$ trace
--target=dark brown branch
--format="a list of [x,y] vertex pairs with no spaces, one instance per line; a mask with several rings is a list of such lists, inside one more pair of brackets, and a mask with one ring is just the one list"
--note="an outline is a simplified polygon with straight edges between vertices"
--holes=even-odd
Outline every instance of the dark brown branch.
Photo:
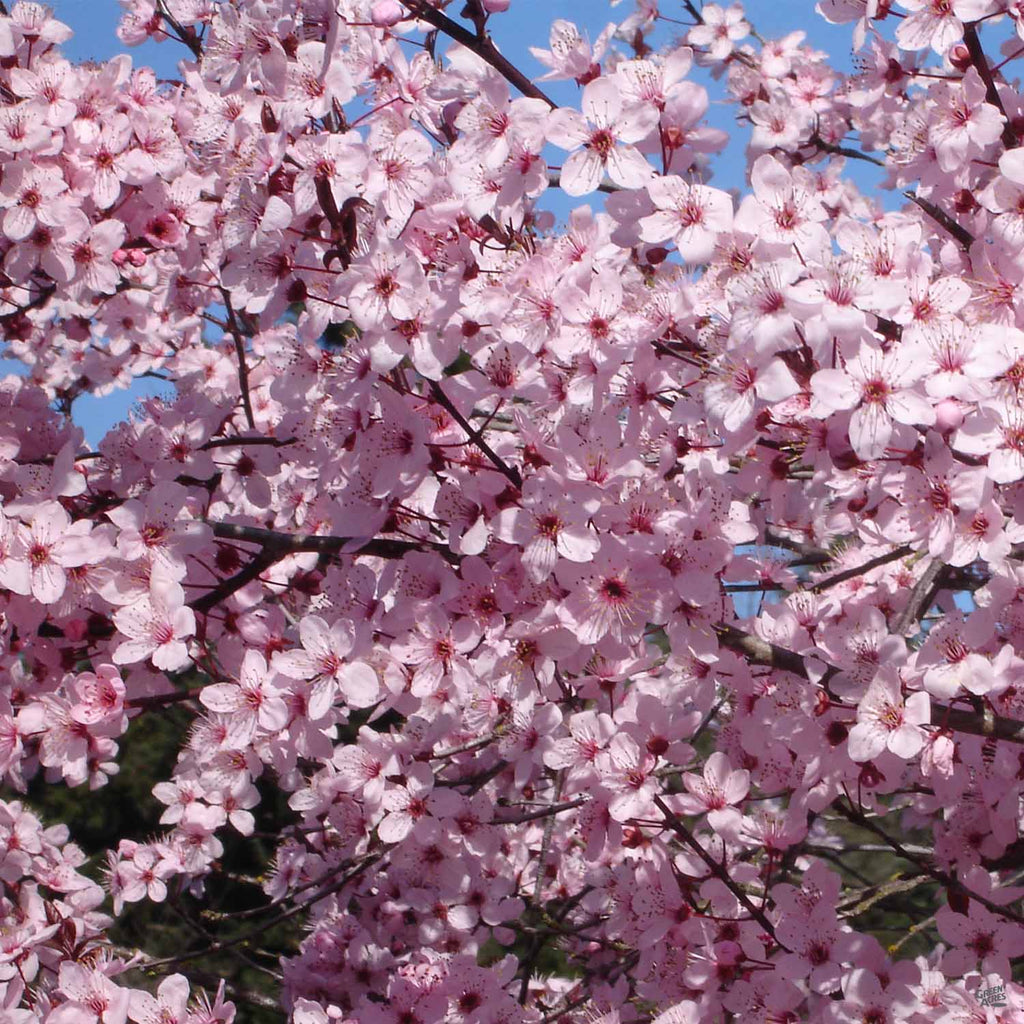
[[826,564],[835,560],[835,555],[828,551],[810,544],[806,544],[789,538],[768,528],[765,532],[765,545],[782,548],[793,552],[801,556],[799,564],[809,565],[814,564]]
[[917,624],[922,616],[931,605],[941,585],[948,566],[936,559],[932,561],[914,587],[906,606],[893,627],[893,633],[898,636],[904,636],[910,627]]
[[142,963],[135,969],[152,969],[208,956],[265,936],[268,929],[289,919],[309,908],[322,899],[338,891],[358,877],[370,866],[385,856],[385,850],[365,857],[353,868],[339,878],[320,889],[306,901],[295,905],[256,927],[233,938],[214,942],[203,949],[188,953]]
[[255,430],[255,422],[249,389],[248,372],[245,356],[244,340],[231,301],[229,292],[223,287],[218,287],[227,311],[228,330],[233,339],[239,366],[239,382],[246,419],[250,430]]
[[[295,443],[295,438],[280,439],[266,436],[247,437],[243,436],[226,436],[212,439],[201,446],[200,450],[204,451],[224,447],[252,445],[262,445],[276,447],[283,447]],[[98,453],[90,454],[90,457],[103,457]],[[85,455],[78,458],[85,458]]]
[[315,552],[321,554],[362,554],[391,559],[400,559],[410,552],[433,548],[450,562],[457,562],[457,556],[441,546],[425,541],[415,543],[384,539],[371,539],[363,541],[357,538],[315,535],[290,534],[231,523],[216,522],[211,524],[215,537],[247,543],[259,544],[261,549],[246,566],[188,605],[195,611],[205,613],[257,578],[276,563],[291,554],[303,552]]
[[702,14],[697,9],[692,2],[692,0],[682,0],[683,5],[690,15],[694,18],[698,25],[704,24],[704,20]]
[[809,678],[803,657],[797,653],[760,639],[727,624],[720,624],[715,627],[716,635],[722,645],[744,656],[751,663],[791,672],[805,679]]
[[919,197],[910,191],[905,191],[904,195],[922,210],[954,238],[958,241],[964,250],[969,250],[974,241],[974,236],[967,230],[946,213],[934,204],[927,200]]
[[[804,679],[810,679],[803,656],[795,652],[760,639],[726,624],[721,624],[715,627],[720,644],[742,655],[751,663],[791,672]],[[931,710],[933,723],[966,734],[988,737],[1024,745],[1024,722],[984,712],[980,713],[946,707],[933,700]],[[839,671],[835,666],[825,666],[832,672]]]
[[500,819],[494,819],[493,824],[498,825],[513,825],[555,816],[567,810],[574,809],[588,802],[589,797],[580,797],[573,800],[544,807],[538,810]]
[[864,574],[891,562],[899,560],[911,554],[913,550],[909,545],[904,545],[886,554],[878,556],[861,565],[850,568],[837,573],[813,585],[810,590],[815,593],[819,593],[837,584]]
[[467,435],[470,442],[476,446],[501,473],[507,477],[517,489],[522,489],[522,477],[518,471],[504,462],[483,439],[481,431],[475,430],[458,410],[436,382],[431,382],[430,389],[431,396],[450,414]]
[[180,24],[174,16],[170,14],[162,0],[157,0],[157,10],[161,18],[172,28],[177,39],[191,50],[197,60],[202,58],[202,47],[195,31],[191,26],[186,27]]
[[886,166],[885,162],[859,150],[827,142],[816,134],[809,139],[809,144],[813,145],[820,151],[852,159],[861,160],[882,168]]
[[524,95],[544,101],[552,110],[559,106],[498,51],[488,34],[475,35],[440,11],[418,0],[402,0],[403,5],[417,17],[466,47],[495,69]]
[[735,882],[722,865],[718,863],[698,841],[682,822],[678,815],[669,808],[661,796],[654,796],[654,803],[665,816],[665,825],[679,836],[700,858],[715,877],[725,884],[754,920],[758,922],[765,931],[785,952],[790,951],[776,939],[774,926],[762,910],[755,906],[748,896]]
[[1017,148],[1019,142],[1000,96],[979,37],[976,23],[971,23],[964,26],[963,40],[968,50],[972,63],[986,87],[986,101],[1000,112],[1004,120],[1001,138],[1007,149]]
[[227,578],[202,596],[187,603],[196,612],[205,613],[250,583],[284,557],[288,553],[271,550],[265,550],[258,553],[252,561],[232,576]]
[[[603,180],[597,187],[597,191],[609,194],[616,194],[624,190],[620,187],[607,180]],[[548,182],[551,187],[560,188],[561,184],[559,172],[554,171],[548,171]]]
[[225,522],[210,523],[215,537],[243,542],[260,544],[264,550],[273,551],[278,559],[292,553],[313,552],[324,554],[342,553],[371,555],[388,559],[399,559],[411,552],[431,548],[444,555],[448,550],[441,545],[427,541],[411,542],[386,539],[371,539],[363,541],[357,538],[330,535],[292,534]]

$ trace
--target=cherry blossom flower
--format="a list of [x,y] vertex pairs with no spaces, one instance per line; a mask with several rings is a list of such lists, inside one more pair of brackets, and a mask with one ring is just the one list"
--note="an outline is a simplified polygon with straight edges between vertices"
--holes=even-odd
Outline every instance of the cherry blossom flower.
[[883,668],[872,682],[857,707],[857,724],[850,730],[848,748],[851,757],[856,761],[872,760],[887,749],[898,756],[907,759],[914,757],[924,746],[927,736],[921,726],[929,723],[931,712],[929,695],[919,690],[905,699],[902,694],[902,683],[897,670]]
[[750,27],[743,17],[743,10],[741,4],[733,4],[726,8],[712,3],[704,5],[701,11],[701,23],[687,32],[687,41],[694,46],[706,48],[708,56],[714,61],[724,61],[734,49],[734,44],[748,35]]
[[613,183],[624,188],[638,188],[644,186],[654,171],[634,144],[647,136],[657,123],[658,111],[651,105],[639,105],[624,110],[620,93],[611,79],[600,78],[589,83],[584,90],[581,114],[564,107],[549,114],[546,131],[548,141],[570,152],[561,171],[561,186],[569,195],[578,196],[594,191],[600,183],[603,174],[607,173]]
[[181,670],[191,662],[186,641],[195,631],[195,617],[193,611],[185,605],[183,588],[176,582],[155,572],[150,580],[149,593],[136,601],[119,609],[113,616],[114,626],[127,638],[114,649],[112,659],[115,665],[134,664],[147,658],[151,659],[155,667],[169,671]]
[[204,688],[199,697],[203,705],[213,711],[231,716],[227,739],[233,746],[242,747],[253,741],[258,728],[273,732],[284,727],[288,717],[285,703],[263,656],[258,651],[248,650],[243,659],[237,683],[218,683]]
[[67,961],[60,965],[58,988],[67,1000],[48,1015],[59,1024],[69,1024],[73,1021],[95,1021],[104,1024],[124,1024],[127,1019],[131,995],[128,989],[119,987],[109,978],[95,968]]
[[333,703],[338,686],[348,703],[355,707],[368,707],[376,701],[379,688],[377,673],[364,662],[346,662],[346,656],[352,651],[355,631],[349,623],[339,623],[332,627],[322,618],[310,615],[303,618],[299,626],[303,649],[275,653],[272,663],[275,670],[297,679],[316,679],[308,707],[310,718],[321,719]]
[[991,13],[993,8],[992,0],[901,0],[901,5],[912,13],[901,22],[896,34],[900,46],[905,49],[916,50],[930,47],[940,55],[945,55],[954,43],[961,39],[964,21],[975,21]]
[[854,409],[849,428],[851,446],[861,459],[877,459],[884,455],[894,436],[894,424],[931,426],[935,421],[935,412],[928,400],[913,386],[921,379],[922,367],[914,362],[909,352],[899,350],[885,355],[875,350],[865,350],[858,358],[847,363],[844,369],[820,369],[811,380],[817,415],[826,415],[832,411]]
[[752,195],[745,198],[737,211],[735,222],[736,227],[753,235],[765,243],[795,247],[805,257],[820,253],[827,244],[827,234],[821,224],[826,218],[826,213],[819,200],[798,182],[793,174],[773,157],[767,154],[758,158],[751,170]]
[[669,175],[656,178],[646,184],[647,190],[658,211],[640,220],[641,238],[650,243],[672,240],[687,263],[696,264],[706,262],[714,251],[720,233],[730,231],[732,224],[732,202],[727,194],[706,186],[687,183],[677,176]]
[[676,797],[676,803],[683,812],[689,814],[707,813],[709,825],[717,832],[735,831],[740,822],[740,814],[731,806],[742,800],[748,792],[750,775],[747,770],[733,770],[726,755],[717,751],[706,761],[702,777],[689,772],[683,774],[683,782],[688,794]]
[[57,502],[51,501],[40,504],[28,524],[23,543],[29,570],[31,592],[34,598],[44,604],[53,604],[62,597],[67,583],[67,569],[83,565],[102,552],[90,548],[91,525],[86,519],[73,523],[64,508]]
[[613,820],[623,822],[649,811],[655,791],[654,758],[640,747],[632,737],[621,733],[613,737],[606,752],[599,756],[599,765],[602,781],[613,793],[608,806],[608,812]]
[[535,47],[530,48],[532,55],[551,69],[541,79],[553,79],[574,78],[578,81],[588,80],[599,72],[599,63],[605,51],[615,26],[610,23],[592,46],[580,32],[576,25],[566,20],[556,19],[551,25],[549,41],[550,51]]
[[180,974],[173,974],[163,979],[158,987],[156,996],[137,989],[131,993],[128,1013],[130,1019],[141,1024],[184,1024],[189,996],[190,985],[186,977]]

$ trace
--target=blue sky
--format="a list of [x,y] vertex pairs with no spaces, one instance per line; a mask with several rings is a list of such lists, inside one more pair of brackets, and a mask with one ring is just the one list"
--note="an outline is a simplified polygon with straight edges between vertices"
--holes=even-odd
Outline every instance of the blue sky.
[[[557,17],[575,21],[593,40],[609,21],[620,21],[631,12],[633,4],[628,0],[613,9],[603,0],[513,0],[509,13],[492,18],[491,30],[502,51],[531,77],[539,77],[545,70],[528,51],[531,45],[547,48],[548,25]],[[753,0],[745,5],[747,15],[763,38],[778,37],[798,29],[807,32],[809,44],[832,55],[834,65],[844,70],[850,67],[850,27],[829,25],[814,12],[812,0]],[[124,51],[115,34],[121,8],[117,0],[57,0],[52,5],[57,16],[74,30],[75,35],[65,47],[66,56],[73,61],[104,61]],[[90,443],[96,443],[109,428],[125,417],[132,403],[143,395],[153,393],[153,382],[141,382],[131,389],[102,399],[84,397],[76,401],[76,419],[85,429]],[[136,64],[153,66],[160,77],[176,77],[177,62],[188,53],[179,43],[167,42],[160,44],[150,43],[128,50]],[[714,183],[717,187],[743,189],[745,183],[744,132],[735,132],[735,139],[723,156],[715,161]],[[731,106],[713,101],[720,86],[701,72],[697,75],[713,96],[708,121],[727,130],[735,128]],[[545,83],[547,90],[557,102],[572,103],[579,91],[574,83]],[[686,21],[682,3],[677,0],[662,0],[662,13]],[[665,42],[685,31],[683,25],[662,27],[658,38]],[[570,207],[564,199],[549,204],[562,220]],[[11,367],[0,362],[0,372]],[[458,1],[450,11],[458,13]]]

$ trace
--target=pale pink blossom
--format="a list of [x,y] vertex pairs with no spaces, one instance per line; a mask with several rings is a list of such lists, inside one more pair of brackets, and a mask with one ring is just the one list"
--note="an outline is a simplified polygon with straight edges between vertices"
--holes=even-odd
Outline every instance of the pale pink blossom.
[[127,638],[114,649],[112,659],[115,665],[134,664],[149,657],[156,668],[172,671],[182,669],[191,662],[186,641],[195,633],[195,617],[192,609],[185,605],[183,589],[179,583],[155,573],[150,580],[149,593],[134,602],[119,609],[113,616],[115,627]]
[[920,727],[930,722],[930,699],[927,693],[918,690],[905,699],[902,692],[902,682],[898,671],[882,668],[857,706],[857,723],[850,731],[848,745],[850,757],[856,761],[870,761],[887,749],[899,757],[906,759],[916,756],[925,745],[927,733]]
[[613,183],[624,188],[641,188],[653,175],[653,169],[634,144],[645,138],[658,122],[658,110],[651,104],[639,104],[624,109],[621,96],[614,82],[608,78],[599,78],[585,86],[582,103],[582,114],[568,108],[561,108],[549,114],[546,131],[548,141],[570,152],[563,165],[560,177],[562,187],[569,195],[578,196],[594,191],[606,172]]

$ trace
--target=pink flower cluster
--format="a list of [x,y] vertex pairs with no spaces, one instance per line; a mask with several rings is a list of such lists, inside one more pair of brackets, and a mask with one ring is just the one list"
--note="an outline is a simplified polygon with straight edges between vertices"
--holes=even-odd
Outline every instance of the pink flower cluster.
[[[279,788],[293,812],[262,878],[267,916],[301,917],[305,939],[277,964],[282,1005],[297,1024],[408,1024],[789,1022],[887,1024],[1022,1023],[1024,928],[1019,872],[1024,792],[1024,102],[1007,63],[1024,55],[1024,4],[1002,0],[821,0],[824,18],[853,25],[862,66],[844,76],[799,33],[763,41],[738,4],[693,6],[683,39],[650,0],[592,41],[563,19],[534,53],[552,79],[578,85],[578,106],[558,106],[493,43],[509,0],[469,0],[461,14],[426,0],[124,0],[121,41],[175,40],[185,48],[176,83],[119,59],[74,67],[59,52],[71,30],[40,4],[19,0],[0,20],[0,321],[6,353],[29,371],[0,381],[0,773],[20,795],[32,779],[99,789],[116,773],[134,721],[175,704],[192,727],[157,796],[163,832],[107,851],[105,890],[80,873],[84,857],[60,824],[47,827],[20,802],[0,803],[0,1018],[13,1024],[230,1024],[235,994],[196,995],[186,972],[148,989],[137,969],[171,966],[104,940],[127,905],[205,893],[230,833],[253,837],[261,787]],[[154,374],[174,384],[173,399],[150,399],[89,451],[73,403]],[[749,188],[740,198],[711,182],[727,134],[707,125],[706,69],[721,83],[748,140]],[[873,933],[867,911],[880,901],[931,941],[929,954],[901,955],[906,938]],[[871,200],[844,174],[854,160],[874,164],[908,199]],[[557,231],[543,198],[554,190],[589,199]],[[864,878],[865,853],[887,876]]]

